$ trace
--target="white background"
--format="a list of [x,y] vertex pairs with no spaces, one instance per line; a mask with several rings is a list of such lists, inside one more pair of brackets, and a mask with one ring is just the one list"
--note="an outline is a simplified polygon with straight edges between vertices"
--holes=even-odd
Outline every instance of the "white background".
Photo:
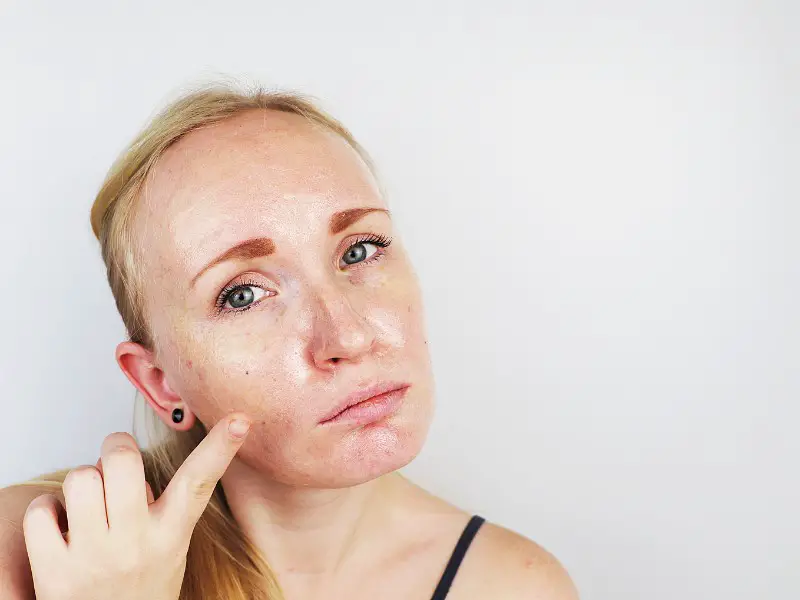
[[131,427],[134,390],[114,362],[114,347],[124,336],[89,224],[89,207],[111,161],[157,108],[186,84],[223,74],[309,92],[348,126],[376,159],[423,284],[438,388],[438,410],[427,448],[407,473],[434,492],[536,540],[562,560],[587,600],[797,599],[800,595],[799,293],[800,7],[793,1],[529,2],[272,2],[54,2],[3,2],[0,9],[0,280],[2,287],[0,485],[60,467],[95,462],[104,435]]

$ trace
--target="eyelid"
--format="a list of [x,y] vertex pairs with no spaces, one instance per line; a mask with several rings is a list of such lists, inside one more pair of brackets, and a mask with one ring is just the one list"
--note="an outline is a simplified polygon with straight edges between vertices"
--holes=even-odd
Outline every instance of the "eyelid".
[[384,240],[390,243],[391,239],[391,236],[387,234],[376,232],[378,231],[363,231],[359,232],[355,232],[348,235],[343,238],[337,248],[341,251],[356,243],[363,241],[369,238],[374,238]]

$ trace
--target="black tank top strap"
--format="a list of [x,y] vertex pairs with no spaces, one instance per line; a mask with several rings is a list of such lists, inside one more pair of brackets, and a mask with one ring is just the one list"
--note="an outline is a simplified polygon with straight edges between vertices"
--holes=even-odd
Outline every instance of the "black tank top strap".
[[457,543],[441,578],[438,583],[431,600],[444,600],[449,591],[455,576],[468,549],[479,529],[486,520],[478,515],[473,515],[465,527]]

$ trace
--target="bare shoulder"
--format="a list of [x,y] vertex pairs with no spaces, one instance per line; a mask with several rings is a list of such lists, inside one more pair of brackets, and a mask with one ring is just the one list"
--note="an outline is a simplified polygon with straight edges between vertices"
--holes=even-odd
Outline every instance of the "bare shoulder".
[[509,600],[579,600],[578,592],[571,578],[563,566],[553,554],[529,538],[499,525],[485,522],[472,543],[453,586],[452,595],[453,600],[468,600],[472,598],[501,598]]

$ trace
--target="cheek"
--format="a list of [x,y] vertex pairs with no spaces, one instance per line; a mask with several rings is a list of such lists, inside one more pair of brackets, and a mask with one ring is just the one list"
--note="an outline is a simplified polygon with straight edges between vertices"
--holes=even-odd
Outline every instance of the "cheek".
[[369,310],[366,318],[380,339],[389,346],[396,348],[401,348],[407,346],[409,339],[409,325],[402,311],[374,307]]
[[182,344],[185,358],[191,359],[197,369],[203,367],[207,382],[212,383],[215,376],[239,382],[241,377],[251,376],[251,380],[243,379],[242,384],[256,384],[259,377],[282,381],[298,371],[297,350],[289,341],[295,338],[287,328],[287,322],[283,317],[287,307],[282,303],[275,303],[268,309],[254,308],[239,315],[227,315],[223,321],[207,323],[186,334]]
[[373,270],[362,276],[358,282],[362,289],[369,292],[364,304],[366,318],[381,338],[391,347],[413,350],[420,345],[425,346],[425,330],[421,299],[421,294],[416,279],[406,270],[399,270],[388,272]]
[[366,318],[375,331],[377,336],[389,347],[403,350],[404,354],[413,354],[426,351],[426,343],[424,325],[421,313],[413,303],[406,302],[392,307],[378,306],[372,307],[367,311]]
[[295,401],[301,394],[309,373],[303,362],[302,348],[296,339],[245,331],[235,335],[228,334],[225,338],[220,337],[218,341],[197,339],[187,346],[195,350],[190,357],[184,356],[181,366],[186,401],[203,422],[213,421],[235,410],[241,410],[268,427],[280,427],[303,418],[303,403]]

